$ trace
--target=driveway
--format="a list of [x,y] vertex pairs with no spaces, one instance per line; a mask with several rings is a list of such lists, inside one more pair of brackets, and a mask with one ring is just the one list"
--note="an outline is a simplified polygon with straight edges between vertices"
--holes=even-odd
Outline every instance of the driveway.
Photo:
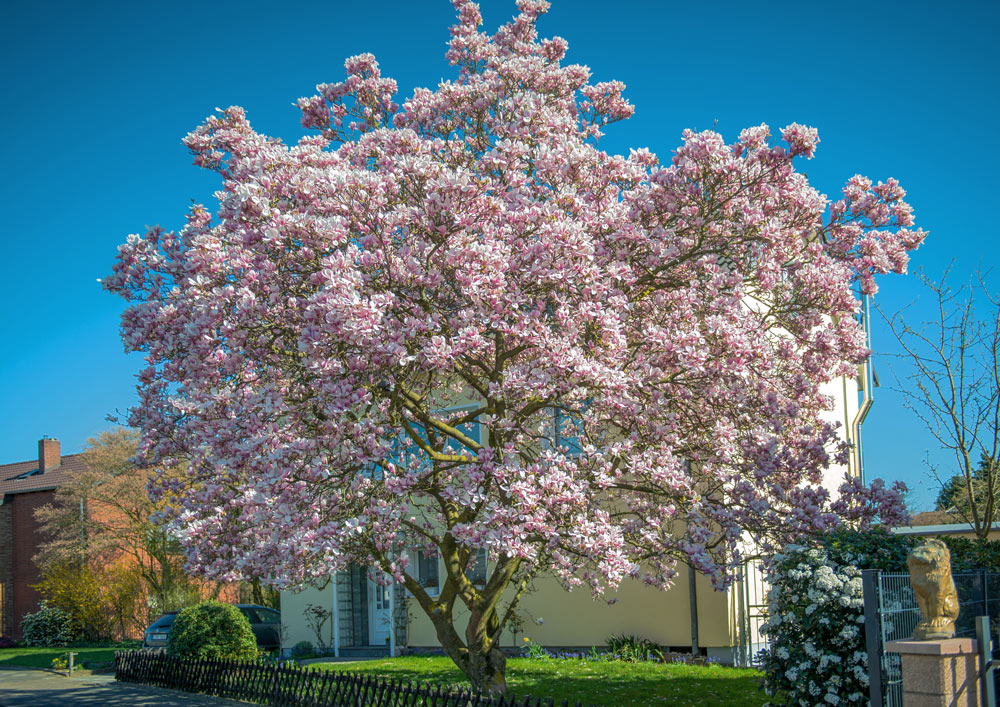
[[214,697],[117,682],[109,675],[76,675],[69,677],[46,670],[21,669],[1,669],[0,674],[0,707],[130,707],[247,707],[247,703]]

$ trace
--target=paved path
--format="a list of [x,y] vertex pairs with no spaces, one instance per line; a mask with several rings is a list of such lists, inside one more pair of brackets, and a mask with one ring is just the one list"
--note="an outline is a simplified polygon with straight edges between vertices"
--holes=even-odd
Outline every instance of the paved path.
[[44,670],[23,669],[1,669],[0,674],[0,707],[67,707],[71,706],[92,707],[247,707],[247,703],[214,697],[117,682],[109,675],[75,675],[71,677]]

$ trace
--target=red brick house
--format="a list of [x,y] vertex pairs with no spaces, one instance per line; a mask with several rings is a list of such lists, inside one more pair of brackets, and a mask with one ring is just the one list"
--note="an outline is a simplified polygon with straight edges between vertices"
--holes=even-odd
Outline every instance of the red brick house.
[[41,439],[38,443],[38,459],[0,465],[0,635],[21,639],[21,620],[25,614],[37,610],[40,596],[31,586],[39,582],[41,574],[32,559],[43,541],[33,512],[40,507],[53,502],[55,489],[74,473],[85,468],[81,454],[60,456],[60,442],[56,439]]

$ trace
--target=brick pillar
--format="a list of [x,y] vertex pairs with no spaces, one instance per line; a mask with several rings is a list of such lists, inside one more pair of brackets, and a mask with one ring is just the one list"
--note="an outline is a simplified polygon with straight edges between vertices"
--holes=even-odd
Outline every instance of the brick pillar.
[[[0,503],[0,636],[12,636],[15,629],[13,606],[13,595],[14,573],[12,511],[12,503]],[[4,500],[0,494],[0,501]]]
[[890,642],[885,645],[885,651],[900,653],[902,660],[903,703],[907,707],[980,707],[979,659],[976,640],[968,638],[955,638],[951,639],[923,641],[907,640]]
[[60,443],[58,439],[44,438],[38,441],[38,448],[39,470],[42,474],[61,465]]

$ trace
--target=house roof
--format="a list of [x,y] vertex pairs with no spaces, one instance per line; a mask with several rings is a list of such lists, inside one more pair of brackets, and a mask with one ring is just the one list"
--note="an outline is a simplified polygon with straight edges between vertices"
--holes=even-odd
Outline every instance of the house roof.
[[66,481],[72,473],[87,469],[83,459],[83,454],[61,455],[61,465],[42,473],[37,473],[39,463],[37,459],[0,465],[0,503],[7,494],[13,494],[52,489],[57,487]]
[[[909,526],[899,526],[891,529],[892,533],[899,535],[912,535],[917,536],[951,534],[971,533],[975,531],[972,525],[957,514],[944,511],[925,511],[913,515]],[[993,523],[990,532],[1000,531],[1000,523]]]
[[957,515],[944,511],[925,511],[914,514],[911,519],[910,527],[955,524],[960,523],[964,520]]
[[[908,535],[919,536],[975,533],[975,529],[971,523],[949,523],[951,524],[908,526],[903,526],[891,528],[892,533],[898,535]],[[1000,531],[1000,525],[994,523],[989,532],[995,532]]]

